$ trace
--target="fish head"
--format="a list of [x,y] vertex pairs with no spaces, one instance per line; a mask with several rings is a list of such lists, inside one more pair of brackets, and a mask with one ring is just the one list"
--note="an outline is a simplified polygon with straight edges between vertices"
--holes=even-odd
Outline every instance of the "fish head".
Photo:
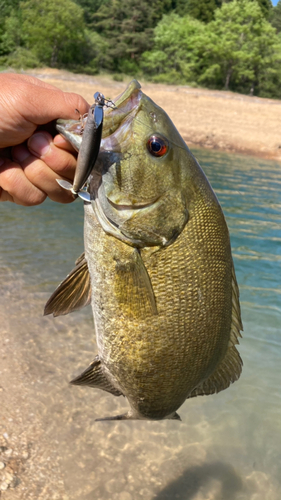
[[188,163],[196,162],[183,140],[165,111],[157,105],[141,91],[139,84],[135,79],[115,102],[116,108],[107,108],[104,115],[103,136],[99,155],[94,168],[88,189],[95,212],[105,231],[136,247],[153,246],[166,246],[172,243],[182,231],[188,219],[188,183],[186,177],[190,169],[186,168]]

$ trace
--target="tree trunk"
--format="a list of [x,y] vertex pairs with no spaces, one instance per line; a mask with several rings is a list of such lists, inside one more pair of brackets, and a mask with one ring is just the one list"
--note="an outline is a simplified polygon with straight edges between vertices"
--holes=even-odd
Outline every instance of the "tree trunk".
[[225,83],[225,90],[228,90],[229,88],[230,79],[233,71],[231,64],[227,72]]
[[56,66],[57,62],[57,43],[55,42],[53,46],[52,52],[50,65],[52,68]]

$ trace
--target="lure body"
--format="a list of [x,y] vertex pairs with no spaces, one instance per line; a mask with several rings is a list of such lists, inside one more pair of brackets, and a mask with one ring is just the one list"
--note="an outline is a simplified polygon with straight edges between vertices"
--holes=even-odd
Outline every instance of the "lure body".
[[[73,185],[67,181],[61,180],[57,180],[60,186],[72,192],[75,197],[79,196],[79,192],[87,180],[95,164],[99,152],[102,134],[103,120],[103,108],[105,104],[105,99],[102,93],[96,92],[94,96],[96,102],[90,107],[86,123],[84,127],[82,141],[79,151]],[[57,125],[58,130],[60,131],[60,125]]]

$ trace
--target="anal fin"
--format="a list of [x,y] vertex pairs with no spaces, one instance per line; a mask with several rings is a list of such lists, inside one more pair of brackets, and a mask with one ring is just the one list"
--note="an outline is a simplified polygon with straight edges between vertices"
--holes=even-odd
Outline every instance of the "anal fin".
[[97,355],[93,362],[88,366],[84,372],[70,382],[73,385],[84,385],[92,387],[101,389],[114,395],[117,396],[123,395],[122,392],[115,388],[112,384],[107,378],[102,369],[101,361]]
[[84,252],[76,261],[76,266],[66,278],[59,285],[46,303],[44,311],[44,315],[53,314],[53,316],[65,315],[71,312],[82,308],[90,303],[91,299],[91,289],[90,276]]
[[221,362],[212,374],[204,381],[194,389],[188,397],[190,398],[201,395],[208,395],[212,394],[217,393],[229,387],[229,385],[239,379],[242,369],[242,360],[235,346],[230,346],[225,356]]

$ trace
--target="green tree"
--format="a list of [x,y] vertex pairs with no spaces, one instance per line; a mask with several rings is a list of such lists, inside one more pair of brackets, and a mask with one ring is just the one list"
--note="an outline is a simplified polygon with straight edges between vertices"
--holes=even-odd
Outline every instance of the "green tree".
[[154,81],[158,81],[178,83],[195,83],[200,73],[200,67],[204,52],[204,43],[207,43],[205,24],[189,16],[181,17],[174,13],[164,17],[154,30],[154,43],[153,50],[144,53],[141,60],[141,66],[146,75],[150,76]]
[[153,29],[161,18],[164,12],[172,8],[172,0],[109,0],[103,2],[95,15],[93,15],[93,22],[92,26],[100,35],[106,39],[109,45],[108,54],[108,69],[134,74],[138,71],[139,60],[142,53],[152,45]]
[[269,19],[272,25],[272,26],[276,28],[277,33],[280,33],[281,31],[281,1],[279,1],[275,7],[271,10]]
[[214,19],[214,13],[216,9],[222,5],[222,0],[178,0],[176,7],[176,13],[180,15],[189,15],[205,23],[207,23]]
[[265,18],[269,18],[271,12],[273,8],[271,0],[251,0],[253,1],[257,1],[258,4]]
[[98,10],[101,6],[106,0],[75,0],[75,3],[82,7],[84,14],[84,18],[87,25],[87,26],[91,26],[92,24],[93,16]]
[[71,65],[79,60],[79,56],[86,42],[84,34],[85,27],[83,17],[83,9],[70,0],[61,0],[58,2],[55,0],[28,0],[20,4],[22,20],[22,36],[23,42],[27,49],[31,50],[41,62],[52,67],[60,65]]
[[181,18],[177,15],[165,16],[154,30],[154,43],[153,50],[145,52],[142,57],[142,68],[147,75],[156,81],[166,81],[182,83],[195,83],[214,88],[225,89],[265,96],[279,96],[281,92],[278,83],[281,78],[281,41],[275,30],[265,18],[257,2],[246,0],[234,0],[229,3],[224,3],[221,8],[215,11],[215,19],[207,25],[188,16]]
[[[271,0],[247,0],[257,2],[265,18],[268,19],[270,16],[273,9],[272,3]],[[223,3],[229,3],[234,0],[223,0],[222,4]]]
[[266,80],[266,73],[270,70],[272,77],[272,71],[278,71],[281,52],[280,41],[274,29],[266,20],[257,2],[245,0],[233,0],[233,2],[225,4],[215,14],[215,20],[208,25],[211,36],[206,46],[207,59],[205,71],[202,71],[199,82],[211,85],[225,86],[223,88],[256,93],[261,93],[261,82]]
[[17,22],[17,15],[19,4],[19,0],[2,0],[0,3],[0,56],[9,53],[11,46],[14,46],[14,42],[15,34],[12,33],[12,30],[10,30],[11,40],[9,35],[7,37],[7,29],[9,29],[6,23],[10,16],[13,18],[14,30],[18,29]]

